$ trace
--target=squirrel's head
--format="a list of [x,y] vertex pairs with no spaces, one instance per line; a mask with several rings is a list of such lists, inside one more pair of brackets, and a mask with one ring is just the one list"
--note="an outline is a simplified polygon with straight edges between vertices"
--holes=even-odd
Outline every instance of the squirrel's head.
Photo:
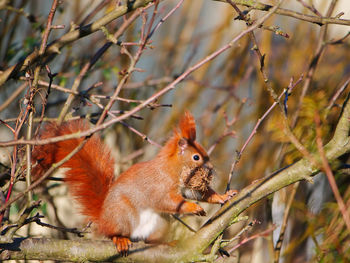
[[209,160],[209,156],[205,150],[200,144],[196,142],[196,125],[193,117],[187,110],[181,119],[178,126],[174,131],[174,134],[163,148],[162,152],[175,161],[179,165],[180,173],[180,183],[182,187],[198,190],[205,191],[209,185],[212,177],[213,167]]

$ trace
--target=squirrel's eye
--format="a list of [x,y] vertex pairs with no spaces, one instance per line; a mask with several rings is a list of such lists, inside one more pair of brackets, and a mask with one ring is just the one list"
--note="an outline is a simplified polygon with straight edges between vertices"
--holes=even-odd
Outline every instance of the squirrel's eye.
[[195,154],[192,156],[193,160],[198,161],[200,160],[200,156],[197,154]]

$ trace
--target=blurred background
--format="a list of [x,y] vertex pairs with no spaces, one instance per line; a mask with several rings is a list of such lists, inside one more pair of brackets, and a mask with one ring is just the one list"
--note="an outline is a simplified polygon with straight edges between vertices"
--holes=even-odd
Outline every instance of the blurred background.
[[[349,91],[344,85],[350,76],[350,43],[348,37],[349,25],[320,25],[296,18],[275,14],[267,20],[262,28],[254,30],[254,37],[246,35],[226,51],[200,68],[150,106],[137,113],[135,118],[128,118],[123,124],[118,123],[100,133],[111,148],[116,161],[116,176],[134,163],[152,158],[159,149],[155,144],[163,144],[170,135],[181,114],[187,109],[193,113],[197,122],[198,140],[209,152],[217,172],[212,185],[219,192],[224,192],[232,165],[257,122],[275,101],[267,88],[272,88],[279,97],[289,85],[292,77],[294,85],[286,101],[288,119],[295,135],[308,150],[315,151],[315,113],[319,114],[322,124],[323,144],[327,143],[333,134],[344,101]],[[231,227],[225,236],[232,237],[251,222],[257,220],[240,238],[258,235],[253,240],[240,246],[228,262],[273,262],[275,255],[274,247],[288,199],[295,190],[279,262],[350,262],[350,238],[325,176],[321,172],[312,184],[303,182],[297,187],[290,186],[252,206],[244,213],[249,219]],[[232,6],[224,1],[193,0],[184,2],[156,30],[136,66],[140,70],[132,73],[119,94],[120,98],[112,108],[116,115],[131,109],[163,88],[189,68],[226,44],[247,27],[246,22],[238,19],[238,14]],[[256,180],[297,161],[302,156],[284,135],[280,109],[276,107],[261,124],[236,165],[230,187],[239,190]],[[40,0],[13,0],[0,7],[0,70],[3,71],[40,47],[42,33],[52,1]],[[98,103],[105,106],[131,62],[120,46],[112,45],[85,75],[77,89],[85,95],[76,96],[67,118],[92,114],[93,121],[101,112]],[[68,96],[64,89],[70,89],[83,67],[107,41],[103,31],[98,31],[67,45],[47,61],[52,73],[56,73],[44,113],[44,122],[58,117]],[[61,1],[54,17],[53,25],[64,25],[63,29],[54,29],[49,36],[49,43],[67,33],[71,27],[88,24],[104,16],[124,1],[75,0]],[[40,212],[50,224],[68,227],[84,227],[84,223],[67,197],[66,188],[59,182],[49,182],[47,186],[36,190],[33,197],[43,200]],[[0,86],[0,119],[13,127],[24,105],[24,100],[28,87],[23,73]],[[350,5],[348,1],[314,0],[286,0],[280,7],[312,16],[326,16],[331,2],[336,4],[330,16],[334,17],[343,12],[342,19],[350,19]],[[118,40],[123,43],[132,56],[137,52],[143,21],[140,17],[133,22]],[[344,202],[349,205],[349,173],[346,165],[348,156],[343,156],[339,162],[344,169],[333,171]],[[16,232],[21,236],[50,236],[67,238],[72,235],[30,224]],[[12,148],[1,148],[0,180],[3,192],[7,191]],[[35,120],[39,120],[49,80],[46,70],[42,68],[38,92],[35,98]],[[154,25],[180,2],[172,0],[160,1]],[[238,6],[252,22],[267,13]],[[115,33],[130,14],[110,22],[106,27],[111,34]],[[0,125],[0,141],[13,140],[13,133],[4,125]],[[10,207],[11,220],[15,221],[23,204],[23,200]],[[184,218],[198,228],[205,219]],[[156,143],[148,143],[131,129],[135,129]],[[15,193],[25,188],[23,181],[15,184]],[[263,236],[258,234],[274,225],[276,229]],[[155,7],[146,9],[149,24]],[[210,215],[219,207],[205,206]],[[263,74],[257,49],[263,56]],[[263,1],[274,6],[274,1]]]

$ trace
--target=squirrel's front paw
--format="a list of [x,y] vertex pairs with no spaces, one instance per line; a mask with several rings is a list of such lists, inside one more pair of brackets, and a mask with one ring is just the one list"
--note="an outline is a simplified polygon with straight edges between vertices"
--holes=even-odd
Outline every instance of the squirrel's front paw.
[[206,213],[204,209],[198,205],[198,206],[200,209],[196,212],[193,214],[201,216],[206,216]]
[[234,196],[237,195],[238,191],[236,190],[229,190],[224,194],[228,197],[227,198],[225,201],[229,200],[230,199]]
[[185,202],[182,207],[182,212],[185,213],[196,214],[194,215],[205,216],[206,214],[206,213],[202,207],[194,203],[190,202]]
[[225,194],[220,197],[222,197],[222,201],[220,203],[222,204],[226,202],[232,198],[233,196],[237,195],[238,191],[236,190],[228,190]]

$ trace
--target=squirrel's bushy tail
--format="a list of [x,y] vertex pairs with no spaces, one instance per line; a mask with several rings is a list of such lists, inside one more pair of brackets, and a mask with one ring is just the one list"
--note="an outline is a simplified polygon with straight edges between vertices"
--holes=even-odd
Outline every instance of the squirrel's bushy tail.
[[[62,166],[70,169],[65,172],[65,181],[68,185],[71,194],[80,204],[82,209],[81,213],[87,216],[90,221],[98,221],[102,205],[114,178],[114,161],[110,154],[110,152],[103,144],[98,136],[94,135],[89,139],[82,149],[66,162]],[[82,140],[81,138],[57,142],[52,144],[41,145],[34,148],[32,156],[34,162],[38,162],[33,168],[33,175],[38,176],[42,175],[53,164],[61,160],[77,147]],[[74,133],[85,130],[89,128],[88,124],[83,120],[65,122],[60,125],[53,123],[48,123],[41,132],[40,138],[43,139]]]

